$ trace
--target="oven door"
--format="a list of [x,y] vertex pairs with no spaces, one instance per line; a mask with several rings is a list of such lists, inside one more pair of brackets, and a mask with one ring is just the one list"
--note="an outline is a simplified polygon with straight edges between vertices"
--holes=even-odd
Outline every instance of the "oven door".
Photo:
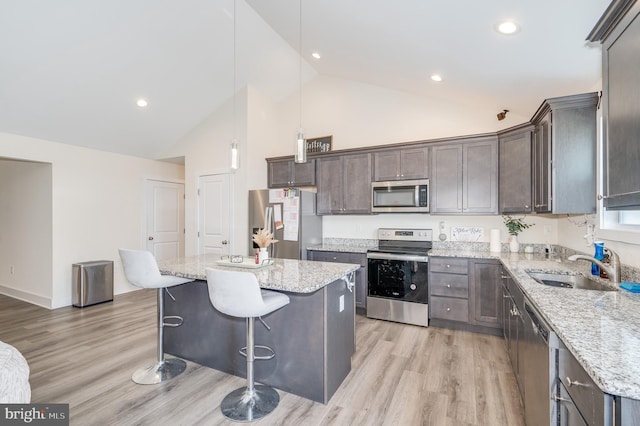
[[428,300],[428,257],[422,256],[386,253],[368,253],[368,267],[367,271],[368,279],[368,297],[392,299],[402,301],[427,304]]

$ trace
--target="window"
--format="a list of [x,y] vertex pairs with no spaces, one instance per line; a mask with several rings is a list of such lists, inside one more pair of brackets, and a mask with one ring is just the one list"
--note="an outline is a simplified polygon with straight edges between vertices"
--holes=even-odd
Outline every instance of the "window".
[[629,225],[640,226],[640,211],[619,211],[618,223],[621,225]]

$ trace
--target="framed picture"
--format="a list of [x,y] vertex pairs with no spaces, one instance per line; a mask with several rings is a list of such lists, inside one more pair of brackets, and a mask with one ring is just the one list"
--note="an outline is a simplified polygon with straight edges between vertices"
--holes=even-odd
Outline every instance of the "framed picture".
[[332,136],[323,136],[325,137],[312,138],[306,139],[306,147],[307,153],[321,153],[328,152],[332,150]]

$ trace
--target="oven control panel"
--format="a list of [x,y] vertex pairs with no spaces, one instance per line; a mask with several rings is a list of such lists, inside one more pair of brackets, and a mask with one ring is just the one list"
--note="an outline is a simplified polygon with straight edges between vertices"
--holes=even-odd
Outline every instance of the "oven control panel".
[[383,240],[415,241],[432,241],[433,237],[433,233],[432,229],[410,229],[388,228],[378,228],[378,240]]

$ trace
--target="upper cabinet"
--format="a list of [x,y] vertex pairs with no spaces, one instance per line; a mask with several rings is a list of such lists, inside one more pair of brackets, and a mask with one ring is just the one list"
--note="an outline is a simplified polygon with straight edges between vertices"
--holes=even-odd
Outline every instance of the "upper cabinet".
[[640,209],[640,174],[638,170],[640,163],[640,145],[638,137],[640,133],[640,72],[640,4],[634,0],[614,0],[588,36],[588,40],[603,42],[603,105],[604,127],[604,206],[611,210]]
[[596,110],[598,102],[598,93],[585,94],[548,99],[539,108],[532,120],[535,127],[533,141],[533,203],[535,212],[561,214],[594,213],[596,206]]
[[428,171],[429,165],[429,151],[427,147],[423,146],[415,147],[374,152],[374,181],[387,181],[417,179],[424,179],[429,177]]
[[317,177],[317,213],[321,215],[336,214],[371,214],[371,190],[372,162],[370,153],[357,153],[340,155],[324,156],[318,158],[316,171]]
[[314,186],[316,177],[315,168],[315,159],[311,159],[306,163],[296,163],[292,160],[288,159],[282,159],[274,160],[268,159],[268,188],[281,188],[299,186]]
[[505,130],[499,134],[499,211],[506,214],[519,213],[532,213],[532,138],[533,128],[531,124]]
[[497,214],[498,210],[498,142],[496,136],[490,136],[433,146],[431,158],[431,179],[430,183],[431,199],[431,213]]

